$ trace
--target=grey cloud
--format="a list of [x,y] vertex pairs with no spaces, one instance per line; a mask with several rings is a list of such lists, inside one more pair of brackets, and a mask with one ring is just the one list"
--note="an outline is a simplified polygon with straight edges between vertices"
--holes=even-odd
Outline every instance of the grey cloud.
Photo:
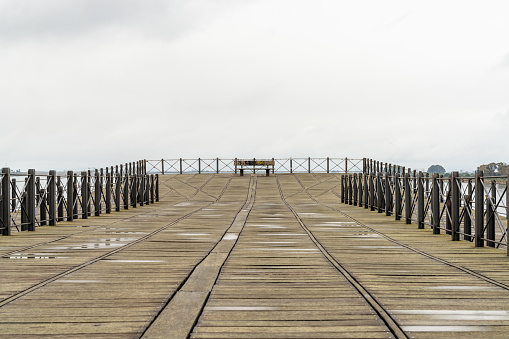
[[102,30],[120,28],[128,32],[167,38],[176,38],[198,27],[207,18],[213,18],[214,12],[225,10],[226,6],[211,6],[204,1],[196,1],[190,2],[181,0],[175,1],[153,0],[149,1],[131,0],[75,0],[71,1],[57,0],[40,1],[36,0],[23,1],[11,0],[0,3],[0,40],[9,41],[23,41],[27,39],[34,39],[45,38],[52,39],[73,38]]

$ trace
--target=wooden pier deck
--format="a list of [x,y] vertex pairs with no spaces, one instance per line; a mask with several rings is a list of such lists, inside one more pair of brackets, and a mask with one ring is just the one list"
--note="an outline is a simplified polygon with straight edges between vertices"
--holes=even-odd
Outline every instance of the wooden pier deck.
[[503,251],[491,248],[475,248],[467,241],[452,242],[448,235],[433,235],[430,229],[423,230],[378,213],[340,203],[340,174],[284,174],[270,177],[246,175],[242,177],[229,174],[185,174],[160,176],[160,202],[115,213],[38,228],[36,232],[23,232],[0,238],[0,338],[408,338],[507,338],[509,331],[509,259]]

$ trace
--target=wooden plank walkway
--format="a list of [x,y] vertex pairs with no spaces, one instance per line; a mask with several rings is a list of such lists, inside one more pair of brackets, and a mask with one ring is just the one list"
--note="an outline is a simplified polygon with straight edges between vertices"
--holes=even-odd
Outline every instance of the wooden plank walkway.
[[0,238],[0,338],[388,338],[505,338],[509,329],[509,260],[503,251],[490,248],[477,249],[466,241],[452,242],[447,235],[437,235],[378,213],[339,203],[340,176],[332,174],[291,174],[268,177],[221,174],[167,175],[161,177],[161,199],[159,203],[92,218],[38,228],[36,232],[24,232]]

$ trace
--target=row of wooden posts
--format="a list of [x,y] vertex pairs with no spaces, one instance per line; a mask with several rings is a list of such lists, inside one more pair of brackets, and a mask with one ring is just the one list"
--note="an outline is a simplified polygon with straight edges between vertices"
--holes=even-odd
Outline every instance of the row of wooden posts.
[[[109,213],[132,207],[142,206],[159,201],[159,175],[146,173],[146,161],[140,161],[99,169],[84,171],[79,174],[69,170],[65,175],[59,175],[53,170],[45,175],[38,175],[34,169],[30,169],[27,174],[11,173],[9,168],[3,168],[1,174],[0,187],[0,234],[9,236],[14,228],[20,231],[35,231],[36,226],[53,225],[62,221],[72,221],[79,218],[86,219],[92,215],[98,216],[102,213]],[[20,184],[16,179],[20,176],[24,179]]]
[[[440,230],[444,229],[454,241],[460,240],[460,234],[466,240],[474,242],[476,247],[482,247],[486,245],[492,247],[507,246],[508,256],[509,250],[507,232],[509,228],[507,216],[509,203],[509,195],[507,191],[508,177],[485,177],[483,171],[478,170],[472,178],[460,177],[458,172],[452,172],[450,177],[444,178],[443,175],[423,173],[414,174],[397,172],[350,174],[342,176],[341,187],[341,202],[386,214],[388,216],[394,215],[396,220],[404,219],[407,224],[411,224],[412,220],[416,221],[419,229],[423,229],[427,223],[433,230],[433,234],[440,234]],[[502,193],[497,195],[497,183],[504,179],[505,187]],[[505,208],[506,224],[502,225],[503,221],[499,212]],[[502,231],[497,234],[501,240],[497,240],[496,223]],[[446,187],[444,191],[444,182]]]

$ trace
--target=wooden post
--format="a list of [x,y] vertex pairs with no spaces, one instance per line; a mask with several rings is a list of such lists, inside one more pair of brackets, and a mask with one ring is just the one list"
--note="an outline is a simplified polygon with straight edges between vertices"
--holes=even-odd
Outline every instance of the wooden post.
[[126,211],[129,207],[129,199],[131,191],[130,187],[131,182],[129,173],[126,170],[126,172],[123,179],[124,184],[123,187],[124,194],[123,195],[123,200],[124,208]]
[[495,235],[496,217],[495,219],[496,211],[495,207],[496,203],[496,181],[492,179],[491,186],[491,197],[487,197],[486,210],[486,220],[487,232],[486,236],[487,240],[487,246],[492,247],[496,247],[495,240],[496,233]]
[[35,169],[28,169],[28,178],[26,190],[27,194],[27,204],[28,226],[27,231],[35,231],[36,207],[35,198],[36,198],[35,185]]
[[341,203],[345,203],[345,177],[343,174],[341,177]]
[[48,182],[47,195],[48,206],[49,218],[49,226],[56,226],[57,216],[56,187],[57,189],[56,180],[56,170],[50,170],[47,178]]
[[475,173],[475,226],[475,247],[484,247],[483,232],[484,234],[484,191],[483,178],[484,174],[482,170],[477,170]]
[[395,220],[400,220],[401,218],[402,194],[401,196],[400,172],[396,172],[394,176],[394,193],[395,199],[394,208]]
[[98,170],[96,168],[95,172],[94,193],[94,201],[95,205],[94,208],[95,212],[95,216],[99,216],[101,213],[101,193],[102,189],[100,179],[100,174]]
[[368,209],[369,202],[369,198],[368,181],[368,174],[364,173],[366,174],[363,174],[363,185],[364,195],[363,193],[364,199],[364,208],[367,209]]
[[465,208],[464,219],[464,240],[470,241],[472,239],[471,234],[471,230],[472,222],[471,218],[472,214],[472,193],[473,195],[472,180],[468,178],[467,189],[467,195],[465,198],[465,203],[464,210]]
[[163,176],[164,174],[164,159],[161,159],[161,172]]
[[411,224],[411,208],[412,198],[411,193],[412,195],[410,184],[410,174],[406,172],[404,180],[405,196],[405,223],[407,224]]
[[58,214],[57,218],[57,222],[61,222],[64,221],[64,190],[59,180],[59,183],[57,187],[57,214]]
[[115,178],[115,211],[118,212],[120,211],[120,202],[121,188],[122,178],[120,173],[116,173]]
[[458,172],[455,171],[451,173],[451,186],[452,184],[451,191],[451,223],[452,221],[451,230],[452,241],[459,241],[460,239],[459,235],[460,229],[459,215],[460,203],[460,197],[459,176]]
[[509,230],[509,175],[506,179],[506,223],[506,249],[507,247],[506,253],[509,257],[509,240],[508,233],[507,233]]
[[11,205],[10,207],[11,201],[11,193],[10,168],[2,168],[1,190],[1,194],[0,215],[0,219],[1,221],[0,226],[2,226],[2,235],[6,236],[11,235],[11,218],[10,213]]
[[356,206],[357,206],[358,202],[358,197],[357,180],[357,173],[354,173],[353,176],[353,205]]
[[434,173],[432,177],[432,195],[431,202],[432,218],[433,230],[433,234],[440,234],[440,190],[438,182],[439,178],[438,174]]
[[419,171],[417,181],[418,207],[417,213],[418,225],[418,229],[424,229],[424,222],[425,218],[424,211],[424,179],[422,171]]
[[390,180],[389,173],[386,172],[385,175],[385,208],[386,216],[391,216],[392,212],[392,207],[391,200],[392,195],[391,194]]
[[87,219],[88,217],[88,188],[87,190],[88,183],[87,174],[89,174],[85,171],[81,173],[81,193],[82,213],[82,219]]
[[155,176],[155,194],[156,202],[159,202],[159,177],[157,173]]
[[154,180],[154,176],[153,173],[150,177],[150,197],[151,203],[154,203],[155,201],[155,193]]
[[359,173],[358,176],[358,206],[361,207],[363,206],[363,187],[362,178],[363,174],[361,173]]
[[144,175],[140,175],[138,179],[140,181],[139,190],[139,198],[140,196],[139,202],[140,206],[144,206],[145,202],[145,193],[146,179]]
[[374,180],[374,176],[373,172],[369,174],[369,181],[370,203],[370,210],[373,211],[375,210],[375,199]]
[[379,171],[377,174],[377,211],[378,213],[382,213],[383,207],[382,209],[383,192],[381,176],[381,174]]
[[112,173],[106,173],[106,197],[105,201],[106,213],[109,214],[111,213],[111,207],[112,187]]

